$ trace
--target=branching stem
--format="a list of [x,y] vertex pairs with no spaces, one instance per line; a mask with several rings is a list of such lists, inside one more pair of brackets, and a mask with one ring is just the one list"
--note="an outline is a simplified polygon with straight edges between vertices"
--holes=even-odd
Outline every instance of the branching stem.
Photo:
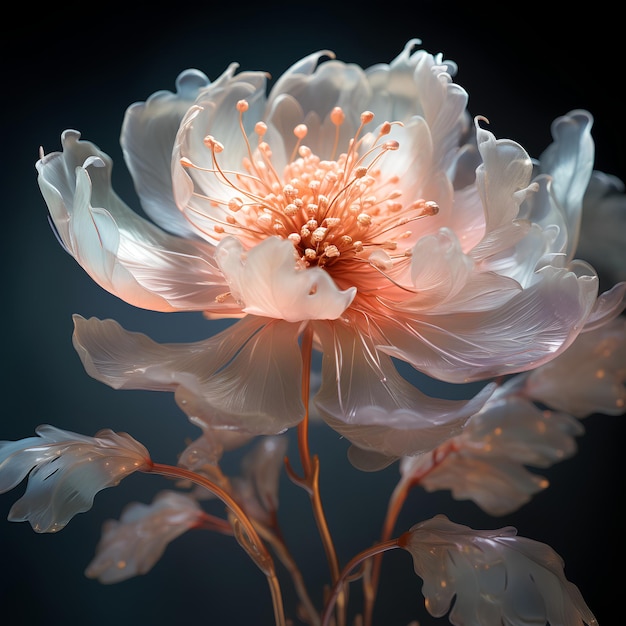
[[282,597],[272,558],[252,523],[238,503],[222,488],[207,478],[184,468],[160,463],[153,463],[143,471],[159,474],[170,478],[188,480],[205,488],[221,500],[229,510],[231,515],[234,534],[237,540],[260,569],[266,575],[270,588],[275,617],[276,626],[286,626]]

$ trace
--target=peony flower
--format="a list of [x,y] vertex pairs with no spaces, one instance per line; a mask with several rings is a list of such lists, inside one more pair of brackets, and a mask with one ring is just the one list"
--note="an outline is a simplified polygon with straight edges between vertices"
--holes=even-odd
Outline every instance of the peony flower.
[[585,603],[577,587],[565,578],[562,559],[547,545],[524,537],[517,537],[515,528],[509,527],[491,531],[477,531],[450,521],[442,514],[415,525],[409,530],[402,546],[413,556],[415,573],[424,581],[423,589],[426,607],[432,616],[441,617],[447,613],[453,600],[454,604],[449,615],[449,622],[456,626],[468,624],[549,624],[553,626],[597,626],[597,621]]
[[113,387],[174,391],[179,405],[195,423],[257,434],[276,434],[299,423],[305,414],[301,388],[303,355],[311,345],[323,354],[322,382],[314,399],[322,417],[365,456],[388,459],[429,451],[460,431],[493,391],[488,385],[472,400],[445,400],[426,396],[396,371],[392,358],[401,359],[427,375],[455,384],[533,369],[562,353],[585,327],[602,324],[623,310],[625,283],[598,297],[597,273],[587,264],[574,259],[583,195],[593,168],[592,116],[576,110],[554,122],[554,139],[537,169],[520,144],[495,138],[481,117],[469,123],[466,92],[454,82],[455,64],[419,49],[413,39],[393,62],[365,69],[338,61],[327,51],[311,54],[293,65],[267,92],[265,72],[239,72],[233,63],[214,83],[195,69],[180,74],[175,93],[161,91],[128,109],[120,136],[124,155],[149,222],[135,213],[111,190],[109,157],[70,129],[62,134],[63,151],[44,155],[37,163],[40,187],[63,245],[99,285],[133,305],[158,311],[202,311],[206,316],[239,319],[218,335],[197,343],[160,345],[143,334],[126,331],[113,321],[76,317],[74,343],[89,374]]
[[7,518],[11,521],[29,521],[35,532],[55,532],[64,528],[73,516],[91,508],[95,494],[105,488],[115,486],[125,477],[139,470],[147,470],[151,465],[150,456],[145,447],[125,433],[116,433],[108,429],[99,431],[94,438],[67,431],[48,425],[43,425],[36,429],[37,437],[31,437],[16,441],[0,441],[0,494],[12,489],[28,476],[28,483],[25,493],[12,507]]

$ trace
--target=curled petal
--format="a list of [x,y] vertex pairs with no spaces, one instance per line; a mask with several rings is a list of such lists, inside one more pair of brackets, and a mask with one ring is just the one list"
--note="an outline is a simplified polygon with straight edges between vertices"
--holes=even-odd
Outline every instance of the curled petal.
[[[50,153],[37,162],[39,184],[60,238],[67,250],[100,286],[131,304],[156,311],[203,310],[217,307],[216,298],[228,290],[213,258],[214,250],[210,245],[169,235],[133,212],[121,201],[111,188],[111,160],[91,143],[79,140],[79,132],[66,130],[62,135],[63,152]],[[234,312],[234,307],[221,306],[223,313]]]
[[109,519],[103,524],[102,535],[97,547],[95,556],[85,570],[85,575],[106,584],[119,582],[148,572],[162,556],[168,544],[187,531],[200,523],[204,514],[197,502],[187,495],[171,491],[163,491],[158,494],[150,505],[135,503],[128,505],[123,511],[119,521]]
[[356,288],[352,287],[343,291],[339,290],[328,273],[319,268],[297,269],[292,242],[271,237],[245,253],[240,242],[233,238],[224,239],[218,246],[217,257],[221,268],[228,281],[234,298],[246,313],[294,322],[316,319],[337,319],[351,303],[356,293]]
[[549,175],[552,179],[552,189],[556,201],[556,205],[563,215],[559,216],[547,214],[541,215],[533,215],[534,220],[542,224],[565,222],[566,240],[565,252],[568,258],[572,258],[578,242],[584,194],[592,173],[594,157],[594,143],[591,137],[592,117],[586,110],[576,110],[554,120],[552,127],[553,142],[540,156],[540,171]]
[[404,547],[412,556],[416,573],[422,578],[426,607],[432,616],[441,617],[449,610],[452,600],[456,597],[448,619],[456,626],[471,624],[549,624],[553,626],[597,626],[597,621],[584,601],[577,587],[566,579],[561,558],[548,545],[517,535],[515,528],[507,527],[491,531],[478,531],[452,522],[442,514],[411,527],[404,539]]
[[[387,355],[377,353],[370,337],[337,323],[333,325],[315,325],[324,350],[321,388],[315,398],[316,405],[325,421],[360,449],[389,457],[389,463],[400,457],[429,451],[460,432],[471,415],[479,410],[492,392],[494,387],[488,385],[472,399],[467,401],[440,400],[426,396],[402,378]],[[356,452],[350,459],[361,458]]]
[[55,532],[62,529],[74,515],[89,510],[97,493],[105,488],[117,485],[121,480],[135,471],[148,469],[152,463],[146,449],[126,433],[116,433],[107,429],[98,432],[95,437],[88,437],[43,424],[36,429],[37,436],[17,441],[0,441],[0,493],[11,490],[28,475],[28,483],[24,495],[14,504],[9,513],[8,521],[28,521],[36,532]]
[[86,370],[91,376],[115,388],[174,391],[177,403],[195,424],[201,427],[231,428],[249,434],[276,434],[299,422],[304,414],[300,391],[301,379],[301,357],[297,342],[300,326],[248,316],[228,329],[204,341],[178,344],[158,344],[144,334],[126,331],[113,320],[86,319],[74,315],[75,329],[73,342]]
[[181,236],[194,236],[194,231],[174,202],[171,171],[172,149],[181,120],[196,98],[199,92],[210,84],[209,80],[201,71],[190,69],[181,73],[176,80],[176,93],[163,90],[155,93],[144,102],[137,102],[127,109],[122,127],[120,141],[125,159],[143,208],[147,215],[163,228],[168,231]]

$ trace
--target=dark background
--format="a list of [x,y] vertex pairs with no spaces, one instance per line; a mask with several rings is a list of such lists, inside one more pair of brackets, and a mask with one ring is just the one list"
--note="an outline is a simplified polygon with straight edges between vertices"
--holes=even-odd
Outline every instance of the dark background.
[[[185,438],[198,435],[168,394],[112,390],[86,376],[71,345],[72,313],[116,318],[127,329],[144,331],[160,341],[200,339],[211,331],[200,315],[164,315],[133,309],[97,287],[57,243],[46,222],[46,207],[37,187],[34,165],[41,144],[47,152],[60,149],[60,132],[74,127],[114,158],[114,187],[132,208],[139,208],[117,144],[125,107],[161,89],[173,90],[178,72],[196,66],[214,80],[234,60],[245,70],[267,70],[276,78],[295,61],[316,49],[333,49],[339,59],[364,66],[393,60],[412,36],[422,38],[424,48],[459,63],[457,81],[470,92],[469,111],[486,116],[496,137],[513,137],[535,157],[550,143],[550,121],[574,108],[587,108],[595,116],[596,167],[626,179],[626,152],[621,87],[624,58],[622,40],[608,2],[595,2],[584,13],[540,4],[421,2],[406,7],[389,1],[378,6],[278,3],[250,6],[238,2],[212,9],[210,3],[146,4],[141,9],[104,3],[76,4],[74,9],[29,9],[24,2],[5,23],[0,60],[2,71],[2,212],[3,331],[1,440],[29,437],[42,422],[89,435],[105,427],[129,432],[148,447],[155,461],[174,462]],[[36,535],[27,523],[8,523],[5,516],[24,488],[0,496],[0,623],[4,626],[131,626],[195,623],[210,625],[273,624],[270,597],[263,576],[230,538],[199,532],[188,533],[169,546],[164,557],[149,574],[109,587],[85,578],[82,572],[92,558],[104,518],[117,517],[125,504],[133,500],[147,501],[168,483],[157,477],[137,475],[98,495],[92,511],[78,516],[58,535]],[[623,523],[618,514],[624,498],[623,438],[626,433],[624,417],[594,416],[586,420],[577,456],[544,472],[552,486],[513,515],[492,519],[472,504],[454,502],[447,493],[412,493],[398,525],[400,531],[439,512],[477,529],[515,525],[520,534],[549,544],[564,558],[566,576],[577,585],[602,626],[612,624],[624,587]],[[312,448],[322,461],[322,493],[342,564],[376,540],[389,494],[399,476],[396,466],[374,475],[354,471],[345,458],[346,443],[323,426],[312,431]],[[386,555],[377,626],[405,626],[412,618],[424,625],[449,623],[428,617],[409,555],[400,550]],[[318,602],[327,573],[306,494],[286,480],[281,492],[281,524]],[[291,587],[285,582],[285,600],[290,610]],[[354,583],[350,591],[357,599],[360,585]]]

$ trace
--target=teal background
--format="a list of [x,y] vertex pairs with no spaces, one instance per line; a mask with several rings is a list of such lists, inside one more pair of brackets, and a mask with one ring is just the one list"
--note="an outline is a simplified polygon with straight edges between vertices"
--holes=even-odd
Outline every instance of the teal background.
[[[470,92],[469,111],[486,116],[496,136],[516,139],[535,157],[549,144],[551,120],[575,108],[587,108],[595,117],[596,167],[626,179],[626,149],[621,88],[624,60],[622,40],[608,2],[595,2],[584,15],[544,3],[530,12],[527,5],[421,2],[405,5],[392,2],[371,6],[279,3],[211,7],[209,3],[158,5],[79,4],[74,8],[15,6],[13,19],[5,21],[0,60],[2,88],[2,264],[2,354],[0,440],[29,437],[42,422],[89,435],[104,427],[128,432],[147,445],[155,461],[174,462],[185,438],[198,436],[168,394],[113,390],[87,377],[71,345],[72,313],[113,319],[162,341],[200,339],[213,329],[198,315],[165,315],[134,309],[97,287],[55,241],[36,182],[34,165],[40,145],[48,152],[60,149],[60,132],[73,127],[114,158],[114,188],[135,210],[139,207],[117,143],[125,107],[161,89],[173,89],[177,74],[188,67],[198,67],[214,80],[234,60],[245,70],[267,70],[276,78],[297,59],[317,49],[333,49],[341,60],[366,66],[392,60],[412,36],[422,38],[424,48],[458,62],[457,81]],[[118,515],[130,500],[147,501],[168,483],[156,477],[137,475],[98,495],[93,510],[78,516],[58,535],[36,535],[27,524],[8,523],[4,518],[23,487],[0,496],[0,626],[129,626],[189,624],[263,626],[274,623],[265,579],[230,538],[199,532],[188,533],[172,544],[150,574],[108,587],[84,578],[83,571],[93,555],[103,520]],[[475,528],[517,527],[520,534],[549,544],[564,558],[567,577],[577,585],[602,626],[610,624],[623,594],[624,533],[620,509],[624,496],[623,440],[626,433],[624,417],[593,416],[587,420],[578,455],[544,472],[553,485],[516,513],[494,520],[469,502],[454,502],[446,492],[427,495],[414,490],[398,523],[400,531],[439,512]],[[312,451],[321,455],[323,497],[342,564],[377,538],[389,494],[399,476],[396,465],[375,475],[356,472],[345,458],[346,443],[322,425],[311,432]],[[408,554],[398,550],[386,555],[376,626],[405,626],[412,618],[427,626],[449,623],[428,617]],[[328,576],[306,494],[286,480],[281,491],[281,523],[317,599]],[[289,583],[285,583],[285,603],[292,601]],[[360,585],[350,587],[356,602]]]

